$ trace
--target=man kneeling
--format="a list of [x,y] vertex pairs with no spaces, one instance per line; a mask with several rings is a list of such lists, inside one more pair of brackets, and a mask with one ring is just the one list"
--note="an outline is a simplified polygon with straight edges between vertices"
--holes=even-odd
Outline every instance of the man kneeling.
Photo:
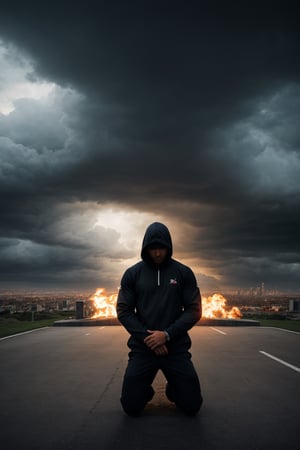
[[128,365],[125,372],[121,396],[121,403],[125,412],[130,415],[139,415],[154,395],[152,383],[158,371],[162,371],[167,381],[166,388],[166,396],[188,415],[195,415],[200,409],[202,402],[200,383],[189,352],[191,341],[188,332],[201,318],[201,295],[194,275],[191,269],[172,258],[173,247],[170,233],[167,227],[163,224],[156,222],[148,226],[143,239],[141,255],[142,260],[133,266],[126,270],[122,278],[117,303],[117,309],[118,319],[130,334],[128,345],[130,349]]

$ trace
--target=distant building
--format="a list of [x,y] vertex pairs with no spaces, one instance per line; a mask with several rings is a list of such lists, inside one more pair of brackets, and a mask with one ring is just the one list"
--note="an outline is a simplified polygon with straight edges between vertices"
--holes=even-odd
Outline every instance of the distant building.
[[62,305],[62,309],[63,311],[67,311],[69,307],[69,301],[67,300],[63,300]]
[[290,299],[289,302],[289,312],[295,312],[300,313],[300,299]]

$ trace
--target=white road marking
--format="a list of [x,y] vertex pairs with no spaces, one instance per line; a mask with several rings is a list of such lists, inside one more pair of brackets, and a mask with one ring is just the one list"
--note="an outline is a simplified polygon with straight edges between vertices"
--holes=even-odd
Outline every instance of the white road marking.
[[299,334],[300,334],[300,332],[295,331],[286,329],[284,329],[277,327],[264,327],[262,326],[259,328],[264,329],[269,329],[278,330],[290,333]]
[[11,338],[19,336],[30,333],[37,331],[39,331],[50,327],[41,327],[43,328],[38,328],[31,330],[23,332],[8,336],[0,338],[0,340],[10,339]]
[[92,333],[87,333],[84,335],[88,336]]
[[210,327],[211,329],[221,334],[225,335],[228,334],[216,328],[212,327]]
[[287,362],[276,357],[268,353],[263,351],[258,351],[262,354],[284,365],[290,368],[295,371],[300,373],[300,368],[297,367],[291,364],[287,363]]

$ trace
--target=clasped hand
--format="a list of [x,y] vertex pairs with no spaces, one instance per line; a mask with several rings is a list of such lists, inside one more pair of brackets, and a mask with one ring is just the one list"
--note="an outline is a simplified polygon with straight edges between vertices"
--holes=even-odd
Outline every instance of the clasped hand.
[[150,334],[144,339],[144,343],[152,350],[153,350],[156,355],[161,356],[168,354],[168,350],[165,344],[166,342],[166,336],[164,332],[163,331],[155,330],[148,330],[146,331]]

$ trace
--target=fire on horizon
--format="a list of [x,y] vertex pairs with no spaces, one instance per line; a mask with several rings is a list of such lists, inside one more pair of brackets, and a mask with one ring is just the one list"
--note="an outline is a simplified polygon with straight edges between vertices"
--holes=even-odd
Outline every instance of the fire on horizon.
[[[206,318],[225,319],[241,319],[242,314],[238,307],[235,306],[230,309],[226,306],[227,300],[221,293],[216,293],[207,297],[202,297],[202,317]],[[116,308],[117,294],[107,295],[105,288],[97,288],[95,293],[88,299],[93,302],[94,309],[94,313],[91,318],[93,319],[100,318],[104,318],[117,317]]]

